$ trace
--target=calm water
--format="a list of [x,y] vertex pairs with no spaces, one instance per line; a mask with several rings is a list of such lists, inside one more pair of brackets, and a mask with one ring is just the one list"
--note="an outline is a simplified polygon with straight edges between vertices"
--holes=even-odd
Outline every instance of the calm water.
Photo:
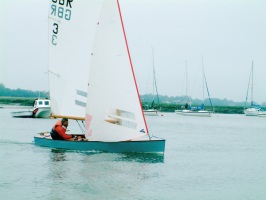
[[[10,112],[19,109],[0,109],[0,199],[6,200],[15,199],[24,200],[35,199],[56,200],[81,199],[125,199],[154,200],[158,199],[203,200],[266,200],[266,118],[252,117],[247,117],[243,115],[214,115],[210,118],[192,117],[166,113],[159,117],[147,117],[150,132],[166,139],[165,155],[90,153],[70,151],[58,151],[36,146],[32,143],[33,137],[36,133],[50,129],[56,120],[50,119],[20,119],[11,117]],[[69,129],[73,131],[77,129],[75,122],[71,122]]]

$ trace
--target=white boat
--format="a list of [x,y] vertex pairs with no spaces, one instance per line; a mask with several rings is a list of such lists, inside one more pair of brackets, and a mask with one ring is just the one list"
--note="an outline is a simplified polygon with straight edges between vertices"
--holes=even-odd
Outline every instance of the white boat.
[[[258,115],[260,108],[257,104],[256,106],[253,100],[253,74],[254,66],[254,62],[252,61],[251,71],[250,74],[248,86],[246,98],[245,105],[244,114],[247,116],[258,116]],[[250,89],[251,95],[250,99],[251,97],[251,106],[248,108],[246,108],[246,105],[248,100],[249,92],[249,87]]]
[[144,110],[144,114],[148,116],[158,116],[160,112],[156,109],[146,109],[148,110]]
[[33,108],[34,109],[21,111],[11,112],[11,114],[13,117],[24,118],[49,118],[51,115],[51,111],[50,100],[46,99],[37,99],[34,101],[34,105]]
[[[71,119],[85,119],[85,134],[88,141],[54,140],[45,132],[35,137],[34,141],[36,145],[53,148],[59,148],[86,151],[99,151],[120,153],[131,152],[158,153],[163,153],[165,148],[165,140],[149,134],[144,114],[141,105],[140,98],[125,33],[119,1],[115,0],[99,1],[78,1],[70,2],[72,6],[67,8],[68,12],[72,16],[65,18],[53,12],[53,8],[62,6],[58,3],[51,2],[49,18],[50,49],[49,58],[50,83],[51,93],[50,92],[52,111],[54,116],[59,116]],[[67,98],[65,87],[79,81],[84,82],[83,77],[76,77],[76,73],[86,73],[88,77],[85,80],[88,91],[87,100],[85,103],[86,108],[82,116],[74,111],[76,104],[75,98],[71,98],[76,95],[76,89],[74,85],[72,92],[68,91],[70,97],[71,101],[66,101],[58,107],[59,101],[56,99],[63,99]],[[90,51],[82,52],[82,54],[91,56],[90,62],[86,59],[81,60],[76,58],[83,49],[79,46],[90,45],[86,41],[89,36],[83,26],[89,21],[96,25],[96,30],[93,47]],[[68,71],[74,70],[72,76],[63,76],[64,70]],[[74,43],[74,48],[70,39],[78,39],[78,43]],[[95,29],[92,25],[89,30]],[[74,53],[68,56],[68,52]],[[67,7],[69,2],[65,1]],[[99,19],[94,17],[99,15]],[[102,11],[100,15],[98,11]]]
[[213,112],[211,111],[201,110],[197,111],[189,110],[183,110],[182,113],[182,115],[189,116],[198,116],[207,117],[211,117],[211,116]]
[[153,73],[151,74],[153,74],[152,78],[153,76],[152,83],[152,95],[153,99],[150,107],[149,107],[145,109],[144,108],[144,113],[145,115],[154,116],[158,116],[160,112],[160,111],[154,108],[155,100],[155,93],[156,91],[157,101],[157,105],[159,102],[158,92],[157,89],[157,85],[155,73],[154,60],[154,50],[152,47],[152,67]]
[[258,116],[259,110],[260,109],[254,108],[248,108],[244,110],[244,114],[247,116]]
[[21,111],[11,112],[12,117],[25,118],[32,118],[33,116],[33,110],[24,110],[26,111]]
[[266,117],[266,111],[259,111],[258,114],[259,117]]

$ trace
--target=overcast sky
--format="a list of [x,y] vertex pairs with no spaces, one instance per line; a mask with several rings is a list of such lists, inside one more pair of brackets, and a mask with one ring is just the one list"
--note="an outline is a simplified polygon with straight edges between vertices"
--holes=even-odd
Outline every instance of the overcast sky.
[[[245,101],[252,60],[254,60],[254,100],[259,102],[266,101],[266,0],[149,0],[120,0],[126,32],[138,84],[141,94],[149,92],[152,76],[152,48],[154,48],[154,59],[158,91],[160,95],[177,96],[186,94],[185,78],[186,60],[188,73],[188,94],[194,98],[202,98],[202,88],[201,59],[203,55],[205,72],[211,97],[216,98],[225,98],[236,101]],[[6,87],[14,89],[18,88],[49,91],[47,70],[48,60],[48,47],[47,36],[49,0],[0,0],[0,25],[1,29],[0,40],[1,44],[0,55],[0,80]]]

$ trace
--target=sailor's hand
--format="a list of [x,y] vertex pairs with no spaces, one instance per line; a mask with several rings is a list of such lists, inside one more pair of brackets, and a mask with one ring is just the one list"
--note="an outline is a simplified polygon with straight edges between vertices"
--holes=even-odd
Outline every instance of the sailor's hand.
[[75,135],[71,137],[73,137],[73,140],[78,140],[78,137]]

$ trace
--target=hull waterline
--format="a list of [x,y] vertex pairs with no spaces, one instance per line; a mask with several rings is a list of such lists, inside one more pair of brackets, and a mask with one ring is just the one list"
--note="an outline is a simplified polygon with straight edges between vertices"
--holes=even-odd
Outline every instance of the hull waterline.
[[258,117],[266,117],[266,111],[262,111],[264,112],[258,112]]
[[211,117],[212,113],[213,112],[205,111],[194,111],[184,110],[183,112],[182,110],[182,115],[189,116],[194,116],[207,117]]
[[33,116],[33,111],[29,110],[30,111],[25,111],[11,112],[12,117],[23,118],[32,118]]
[[175,114],[182,115],[182,111],[184,110],[175,110]]
[[151,140],[131,141],[110,142],[94,141],[81,141],[59,140],[54,140],[50,138],[41,136],[38,136],[34,137],[34,143],[39,146],[52,148],[63,149],[75,150],[82,151],[95,151],[115,153],[150,153],[163,153],[165,149],[165,140],[156,138]]
[[144,110],[144,114],[148,116],[158,116],[159,115],[159,111],[154,109],[150,109],[148,110]]
[[50,118],[51,114],[51,108],[49,107],[44,107],[42,108],[38,108],[38,110],[34,115],[35,118]]
[[248,116],[257,116],[259,111],[257,110],[259,109],[253,108],[249,108],[245,110],[244,111],[245,115]]

